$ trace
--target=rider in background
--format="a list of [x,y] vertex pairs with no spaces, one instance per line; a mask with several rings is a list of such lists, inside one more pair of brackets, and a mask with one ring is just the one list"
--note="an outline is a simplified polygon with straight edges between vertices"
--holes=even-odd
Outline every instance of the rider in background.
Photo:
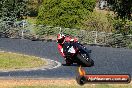
[[69,64],[70,66],[71,62],[70,58],[67,57],[64,52],[64,43],[78,42],[78,39],[76,38],[71,38],[70,36],[66,36],[62,34],[58,34],[57,37],[58,49],[60,53],[65,59],[67,66]]

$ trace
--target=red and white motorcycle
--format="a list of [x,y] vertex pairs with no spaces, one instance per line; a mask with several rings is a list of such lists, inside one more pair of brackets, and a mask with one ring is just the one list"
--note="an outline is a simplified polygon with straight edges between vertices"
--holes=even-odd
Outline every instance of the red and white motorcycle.
[[87,50],[87,48],[78,42],[65,42],[63,46],[64,52],[67,59],[66,60],[66,64],[69,65],[74,64],[72,63],[77,63],[78,65],[85,66],[93,66],[94,64],[94,62],[90,57],[91,50]]

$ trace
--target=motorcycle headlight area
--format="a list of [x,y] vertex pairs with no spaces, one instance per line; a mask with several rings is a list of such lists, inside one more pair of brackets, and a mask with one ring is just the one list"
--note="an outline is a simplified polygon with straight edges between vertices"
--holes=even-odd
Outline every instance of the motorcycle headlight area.
[[76,52],[73,46],[71,46],[68,51],[68,52],[73,53],[75,53]]

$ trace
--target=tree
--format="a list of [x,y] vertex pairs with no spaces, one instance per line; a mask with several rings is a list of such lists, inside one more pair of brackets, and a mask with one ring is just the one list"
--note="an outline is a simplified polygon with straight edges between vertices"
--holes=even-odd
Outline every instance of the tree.
[[96,3],[96,0],[43,0],[43,2],[39,9],[38,18],[37,16],[38,21],[37,19],[37,24],[41,24],[53,26],[59,26],[71,28],[79,28],[80,24],[81,26],[81,21],[85,19],[85,18],[91,10],[92,12],[94,8]]
[[8,21],[6,20],[11,21],[12,21],[16,19],[17,18],[18,18],[22,19],[23,17],[23,16],[27,15],[27,10],[26,1],[24,0],[1,0],[0,3],[0,18],[4,20],[4,21]]
[[113,11],[116,13],[118,18],[125,19],[131,19],[132,9],[132,0],[108,0],[108,2],[112,7]]
[[23,19],[23,17],[27,15],[27,6],[26,2],[28,1],[22,0],[1,0],[0,3],[0,32],[6,35],[3,36],[7,36],[11,30],[13,28],[10,28],[14,26],[14,22],[18,20],[19,19]]
[[83,26],[82,30],[83,29],[91,31],[95,31],[106,32],[113,32],[113,22],[112,24],[113,20],[113,17],[109,14],[107,14],[101,13],[97,11],[93,11],[93,12],[89,14],[87,18],[83,21],[83,25],[82,28]]
[[42,0],[28,0],[28,4],[27,2],[28,6],[29,15],[27,16],[36,17],[38,14],[38,9],[41,4],[42,4]]
[[131,32],[132,28],[132,21],[131,23],[132,17],[132,0],[108,0],[109,5],[111,5],[112,9],[116,15],[116,16],[113,23],[115,29],[117,33],[120,33],[124,35],[131,34],[132,34],[132,30]]

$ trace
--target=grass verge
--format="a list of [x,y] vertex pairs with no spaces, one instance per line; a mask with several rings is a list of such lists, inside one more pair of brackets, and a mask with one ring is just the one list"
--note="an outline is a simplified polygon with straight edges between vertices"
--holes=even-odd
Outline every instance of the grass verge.
[[29,79],[23,80],[19,80],[19,79],[17,80],[0,80],[0,88],[132,88],[132,83],[128,84],[86,84],[83,86],[78,85],[74,79],[70,79],[68,80],[69,79],[61,80],[63,79],[58,79],[48,80],[50,79],[42,80],[30,80],[32,79],[28,80]]
[[0,70],[9,70],[20,69],[29,68],[38,67],[46,64],[47,63],[38,57],[32,56],[31,56],[20,54],[5,52],[0,52]]

